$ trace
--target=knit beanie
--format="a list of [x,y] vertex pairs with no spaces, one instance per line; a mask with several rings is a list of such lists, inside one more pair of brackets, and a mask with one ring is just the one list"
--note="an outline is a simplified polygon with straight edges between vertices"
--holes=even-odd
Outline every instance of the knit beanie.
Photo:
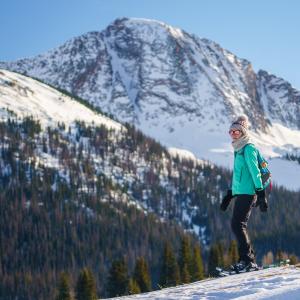
[[244,134],[242,135],[246,135],[248,134],[248,130],[250,126],[250,124],[247,116],[245,115],[240,115],[242,116],[238,116],[237,119],[235,119],[231,125],[229,130],[239,130]]

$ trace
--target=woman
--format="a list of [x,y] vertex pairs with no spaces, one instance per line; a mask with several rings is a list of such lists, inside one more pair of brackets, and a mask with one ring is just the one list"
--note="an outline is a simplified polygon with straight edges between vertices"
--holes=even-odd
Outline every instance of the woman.
[[220,209],[225,211],[233,198],[235,198],[233,213],[231,224],[232,229],[238,242],[239,250],[239,262],[232,267],[237,272],[245,270],[247,271],[257,269],[254,254],[247,232],[247,225],[251,212],[252,206],[259,206],[261,210],[266,213],[268,206],[261,178],[257,155],[258,151],[250,139],[248,132],[249,124],[247,116],[243,115],[233,122],[230,128],[229,133],[232,139],[232,145],[234,149],[234,165],[232,183],[232,189],[227,191],[227,195],[223,198]]

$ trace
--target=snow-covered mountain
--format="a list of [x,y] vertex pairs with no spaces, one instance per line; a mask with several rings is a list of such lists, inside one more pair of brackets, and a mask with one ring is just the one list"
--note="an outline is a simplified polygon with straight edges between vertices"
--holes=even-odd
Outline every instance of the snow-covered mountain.
[[168,288],[153,292],[136,295],[111,298],[110,299],[128,300],[135,299],[178,300],[182,299],[187,300],[206,300],[210,299],[219,300],[229,299],[252,300],[270,299],[283,300],[298,300],[300,297],[300,272],[299,268],[292,267],[282,267],[266,269],[261,271],[246,273],[223,278],[214,278],[201,281],[172,288]]
[[118,116],[123,121],[133,121],[141,124],[147,121],[154,127],[158,118],[167,117],[163,125],[172,131],[172,118],[186,115],[187,119],[197,119],[202,124],[211,123],[212,118],[216,123],[212,127],[220,126],[235,112],[244,112],[246,108],[251,109],[249,116],[251,120],[255,121],[255,127],[262,128],[267,124],[261,117],[262,107],[256,99],[256,77],[249,62],[238,58],[212,41],[198,38],[183,31],[157,21],[136,19],[118,19],[102,32],[91,32],[82,36],[72,39],[60,47],[31,59],[25,59],[10,63],[2,63],[2,67],[18,71],[44,80],[49,83],[67,90],[88,100],[106,111]]
[[52,85],[66,90],[87,100],[93,105],[123,121],[133,123],[146,133],[168,146],[189,150],[198,157],[207,159],[227,167],[232,166],[232,151],[227,131],[233,116],[242,113],[247,113],[252,124],[254,140],[265,155],[272,158],[272,169],[274,181],[293,189],[300,189],[300,182],[293,176],[300,173],[300,165],[278,158],[288,153],[299,154],[300,144],[300,92],[296,90],[287,82],[264,71],[254,72],[249,61],[241,59],[214,42],[188,33],[182,30],[154,20],[122,18],[115,21],[101,32],[91,32],[72,39],[61,46],[37,57],[10,62],[0,63],[0,67],[20,72],[40,79]]

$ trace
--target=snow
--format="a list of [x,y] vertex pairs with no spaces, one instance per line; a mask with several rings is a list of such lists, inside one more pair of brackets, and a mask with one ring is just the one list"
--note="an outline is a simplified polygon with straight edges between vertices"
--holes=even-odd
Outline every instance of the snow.
[[208,279],[190,284],[187,284],[171,288],[168,288],[153,292],[129,296],[117,297],[112,299],[129,300],[133,299],[170,300],[207,300],[211,299],[218,300],[230,299],[247,300],[273,299],[280,300],[296,300],[300,299],[300,269],[293,266],[281,267],[267,269],[259,271],[236,275],[228,276],[230,277]]
[[93,112],[93,111],[77,101],[67,96],[48,86],[30,78],[22,75],[5,70],[0,69],[0,109],[1,113],[0,116],[4,119],[10,115],[6,113],[7,109],[12,110],[19,117],[32,116],[36,119],[40,120],[42,127],[45,128],[48,126],[55,126],[59,123],[65,123],[66,128],[76,121],[83,121],[88,124],[103,125],[118,131],[122,129],[122,125],[100,114]]
[[276,158],[269,161],[270,169],[272,173],[273,182],[277,184],[279,184],[285,187],[290,190],[296,191],[300,191],[299,177],[300,171],[300,164],[295,163],[295,162],[283,160],[281,159]]
[[171,147],[167,149],[171,155],[175,157],[177,156],[182,159],[192,160],[198,163],[203,163],[203,161],[199,159],[197,159],[195,155],[192,152],[185,150]]

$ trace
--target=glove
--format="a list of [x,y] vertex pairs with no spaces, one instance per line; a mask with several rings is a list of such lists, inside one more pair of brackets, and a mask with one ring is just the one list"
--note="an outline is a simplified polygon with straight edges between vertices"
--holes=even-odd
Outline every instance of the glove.
[[265,190],[256,190],[257,199],[256,206],[259,206],[261,212],[267,212],[268,208],[268,204],[265,192]]
[[223,211],[225,211],[229,205],[233,197],[232,192],[232,190],[228,190],[226,195],[225,196],[222,200],[222,201],[220,205],[220,209]]

